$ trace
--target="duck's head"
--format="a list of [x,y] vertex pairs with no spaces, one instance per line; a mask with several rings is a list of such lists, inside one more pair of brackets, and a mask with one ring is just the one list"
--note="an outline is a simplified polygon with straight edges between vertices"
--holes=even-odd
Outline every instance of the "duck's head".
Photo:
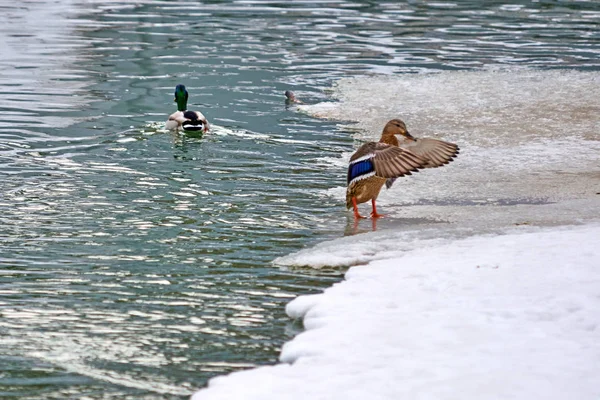
[[408,131],[405,124],[402,120],[398,119],[391,119],[385,126],[383,130],[382,136],[388,136],[401,135],[408,139],[415,140],[415,139]]
[[286,100],[290,102],[294,102],[296,101],[295,94],[291,91],[287,90],[289,91],[285,91]]
[[178,84],[175,89],[175,94],[174,92],[175,97],[174,101],[177,103],[178,111],[186,111],[187,109],[187,103],[189,95],[184,85],[180,84]]

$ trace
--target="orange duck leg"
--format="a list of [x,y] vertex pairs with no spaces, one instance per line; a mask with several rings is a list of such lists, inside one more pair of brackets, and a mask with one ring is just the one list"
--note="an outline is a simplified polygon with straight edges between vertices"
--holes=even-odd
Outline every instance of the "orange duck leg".
[[372,199],[372,213],[370,214],[371,218],[379,218],[385,216],[385,214],[378,214],[376,208],[376,204],[375,199]]
[[367,218],[359,214],[356,197],[352,197],[352,202],[353,206],[354,214],[355,219],[358,219]]

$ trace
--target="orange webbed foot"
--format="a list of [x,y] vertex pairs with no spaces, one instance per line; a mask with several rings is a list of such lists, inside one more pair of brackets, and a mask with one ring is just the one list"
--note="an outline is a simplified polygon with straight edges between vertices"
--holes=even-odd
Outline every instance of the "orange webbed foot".
[[367,217],[360,215],[357,211],[355,214],[354,212],[354,217],[356,220],[360,219],[364,219]]

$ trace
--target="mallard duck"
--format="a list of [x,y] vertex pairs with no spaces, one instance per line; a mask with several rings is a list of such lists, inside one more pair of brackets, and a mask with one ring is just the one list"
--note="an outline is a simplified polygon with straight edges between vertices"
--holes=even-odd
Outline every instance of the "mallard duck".
[[295,94],[291,91],[287,90],[289,91],[285,91],[286,100],[286,104],[290,105],[291,104],[300,104],[304,103],[300,100],[296,98]]
[[206,118],[200,112],[187,110],[187,103],[189,95],[184,85],[180,84],[175,87],[175,98],[174,100],[177,104],[178,111],[170,115],[166,124],[166,129],[174,130],[182,128],[185,131],[201,131],[204,133],[209,130],[210,126]]
[[[348,170],[346,204],[348,209],[353,207],[355,219],[365,218],[359,214],[357,205],[371,200],[372,204],[371,218],[381,217],[376,208],[376,200],[383,185],[391,187],[396,178],[416,172],[420,169],[438,167],[449,163],[458,155],[459,149],[457,145],[436,139],[426,138],[414,138],[408,131],[404,122],[398,119],[392,119],[385,125],[379,142],[369,142],[364,144],[351,156]],[[395,135],[401,135],[400,141]]]

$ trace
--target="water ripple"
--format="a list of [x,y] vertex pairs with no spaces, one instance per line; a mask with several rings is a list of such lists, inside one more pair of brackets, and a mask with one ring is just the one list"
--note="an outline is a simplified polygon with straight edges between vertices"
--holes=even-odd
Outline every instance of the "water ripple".
[[[35,1],[3,6],[0,15],[0,268],[0,382],[5,397],[46,399],[55,398],[152,399],[187,395],[213,375],[276,361],[282,341],[297,330],[284,315],[283,304],[297,294],[317,291],[339,279],[339,274],[287,272],[271,267],[272,260],[323,238],[343,234],[346,222],[343,206],[330,192],[345,185],[345,166],[340,154],[348,155],[354,146],[348,132],[333,122],[323,122],[283,103],[282,92],[291,87],[307,104],[328,98],[325,89],[340,77],[492,68],[500,66],[600,69],[600,10],[594,2],[548,2],[514,5],[503,2],[370,2],[335,0],[324,4],[314,1],[239,0],[226,2],[65,0],[58,2]],[[184,82],[190,92],[190,108],[202,109],[214,126],[207,136],[178,135],[163,131],[163,122],[173,109],[173,86]]]

